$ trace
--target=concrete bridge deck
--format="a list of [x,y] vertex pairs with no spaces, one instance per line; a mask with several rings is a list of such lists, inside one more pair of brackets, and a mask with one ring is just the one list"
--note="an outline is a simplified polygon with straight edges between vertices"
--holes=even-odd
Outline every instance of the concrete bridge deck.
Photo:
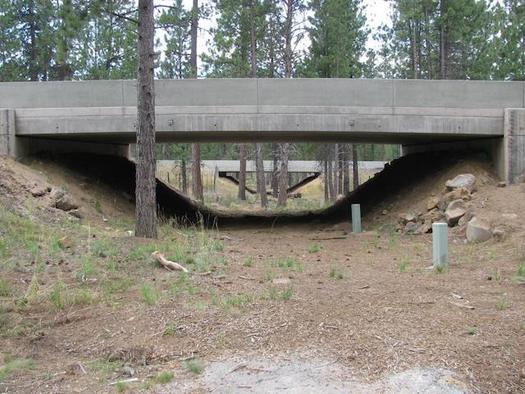
[[[466,145],[482,147],[492,155],[502,176],[511,179],[525,170],[525,140],[525,82],[450,81],[334,79],[209,79],[205,80],[156,80],[156,127],[158,142],[273,141],[363,142],[393,143],[405,145],[405,151],[434,148],[451,149]],[[77,82],[0,83],[0,152],[16,155],[37,149],[56,149],[59,144],[52,140],[89,142],[80,149],[101,150],[100,144],[126,145],[135,141],[136,110],[136,81],[83,81]]]

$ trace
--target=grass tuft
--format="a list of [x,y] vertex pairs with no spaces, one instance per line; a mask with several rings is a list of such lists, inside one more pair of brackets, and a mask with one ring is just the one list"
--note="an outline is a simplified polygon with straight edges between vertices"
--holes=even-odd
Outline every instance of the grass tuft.
[[174,376],[172,372],[167,371],[163,371],[157,375],[156,379],[159,384],[165,384],[169,383],[173,380]]
[[142,297],[142,299],[147,305],[152,306],[156,304],[159,301],[160,297],[159,291],[155,288],[151,286],[148,284],[143,284],[140,288],[140,293]]
[[30,369],[35,369],[35,364],[34,360],[30,359],[15,359],[13,360],[6,360],[5,364],[0,369],[0,382],[2,382],[13,372],[17,370]]
[[185,361],[183,365],[186,369],[196,375],[200,374],[203,372],[204,368],[202,364],[199,360],[196,359]]

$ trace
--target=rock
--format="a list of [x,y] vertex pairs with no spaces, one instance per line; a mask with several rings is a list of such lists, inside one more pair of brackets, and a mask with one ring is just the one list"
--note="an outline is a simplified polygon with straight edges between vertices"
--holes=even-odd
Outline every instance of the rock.
[[288,278],[276,278],[272,280],[272,283],[275,285],[287,285],[291,283],[290,279]]
[[133,377],[135,374],[135,372],[133,368],[129,366],[125,365],[121,370],[123,376]]
[[448,206],[445,212],[445,217],[448,225],[452,227],[456,225],[461,217],[466,214],[466,209],[464,201],[462,199],[458,199],[451,202]]
[[427,211],[430,211],[437,207],[439,203],[439,198],[435,196],[431,197],[427,200]]
[[501,227],[495,227],[492,232],[492,236],[498,241],[500,242],[504,240],[506,236],[506,234],[505,230]]
[[507,183],[503,181],[499,181],[501,182],[498,182],[497,186],[501,188],[503,188],[507,186]]
[[47,187],[35,186],[30,190],[30,192],[33,197],[41,197],[45,195],[49,192],[49,189]]
[[493,236],[490,230],[490,224],[483,220],[476,217],[473,217],[468,223],[466,233],[467,241],[471,243],[484,242],[488,240]]
[[466,210],[468,211],[460,218],[458,222],[458,226],[463,227],[467,225],[470,220],[474,217],[474,213],[470,210]]
[[73,209],[69,211],[68,210],[68,214],[79,219],[83,219],[84,217],[84,215],[80,209]]
[[435,208],[422,215],[422,219],[425,220],[429,219],[430,223],[436,222],[443,221],[445,217],[443,212],[436,208]]
[[78,209],[78,205],[73,199],[73,198],[66,194],[64,194],[64,195],[55,201],[55,207],[58,209],[65,211],[69,211],[73,210]]
[[386,209],[382,211],[382,215],[387,215],[388,213],[388,209],[387,211]]
[[56,201],[63,197],[66,193],[63,189],[57,188],[53,188],[50,195],[53,201]]
[[501,215],[503,219],[508,220],[514,220],[518,218],[518,215],[514,213],[504,213]]
[[413,213],[403,213],[399,215],[399,223],[403,225],[405,225],[410,222],[415,222],[417,219],[416,215]]
[[460,174],[453,179],[446,182],[447,189],[451,191],[460,188],[466,188],[471,194],[475,190],[475,186],[476,178],[473,174]]
[[431,233],[432,231],[432,222],[428,219],[427,219],[417,228],[416,233],[418,234],[422,234]]
[[403,230],[403,233],[406,234],[414,234],[417,232],[418,228],[417,224],[415,222],[411,221],[410,221],[408,222],[407,222]]

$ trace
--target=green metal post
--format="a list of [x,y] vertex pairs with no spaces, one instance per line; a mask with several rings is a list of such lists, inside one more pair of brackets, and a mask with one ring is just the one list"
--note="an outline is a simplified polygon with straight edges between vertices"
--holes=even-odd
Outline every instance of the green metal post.
[[444,267],[448,266],[448,227],[447,223],[432,223],[433,254],[433,264],[434,268],[439,267]]
[[352,232],[356,233],[360,233],[362,232],[361,221],[361,217],[360,204],[351,204],[351,212],[352,228]]

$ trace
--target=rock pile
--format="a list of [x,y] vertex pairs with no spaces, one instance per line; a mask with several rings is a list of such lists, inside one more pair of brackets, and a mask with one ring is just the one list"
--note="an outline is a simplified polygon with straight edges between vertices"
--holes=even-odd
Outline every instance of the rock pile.
[[446,222],[449,227],[459,227],[460,231],[465,233],[468,242],[485,242],[493,237],[498,240],[503,240],[505,237],[505,232],[503,228],[499,227],[492,229],[490,223],[475,215],[469,202],[473,199],[473,194],[476,190],[476,177],[472,174],[461,174],[446,182],[444,191],[439,195],[434,195],[429,198],[426,204],[426,212],[407,212],[400,215],[398,219],[398,231],[407,234],[423,234],[432,232],[432,223],[437,222]]

